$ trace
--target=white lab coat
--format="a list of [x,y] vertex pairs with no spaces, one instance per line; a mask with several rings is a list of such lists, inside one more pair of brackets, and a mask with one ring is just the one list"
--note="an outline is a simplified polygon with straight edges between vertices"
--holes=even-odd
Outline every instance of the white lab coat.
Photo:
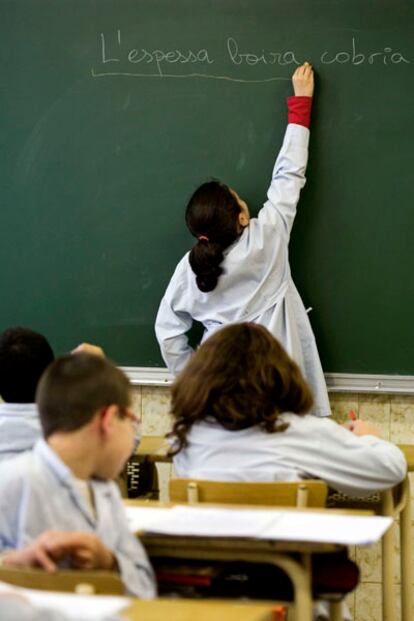
[[358,437],[330,419],[307,415],[303,417],[289,413],[280,415],[280,421],[288,422],[289,426],[284,432],[268,433],[257,427],[236,431],[228,431],[213,419],[193,425],[188,436],[189,445],[174,457],[174,464],[177,476],[187,478],[230,481],[264,482],[279,481],[295,481],[311,478],[323,479],[331,488],[351,496],[363,496],[392,487],[404,479],[406,472],[406,461],[403,454],[395,445],[373,436]]
[[313,392],[315,403],[312,413],[319,416],[331,415],[325,380],[312,329],[302,301],[291,277],[288,252],[289,238],[301,189],[305,183],[305,172],[308,155],[309,130],[301,125],[288,124],[282,148],[276,161],[268,194],[268,200],[261,209],[257,218],[253,218],[235,243],[224,251],[223,272],[214,291],[203,293],[198,289],[194,274],[189,263],[189,252],[185,255],[176,268],[159,307],[155,327],[156,334],[163,357],[171,373],[176,374],[182,370],[192,353],[186,334],[195,320],[202,323],[205,328],[204,340],[217,329],[227,324],[247,321],[262,324],[274,334],[301,368]]

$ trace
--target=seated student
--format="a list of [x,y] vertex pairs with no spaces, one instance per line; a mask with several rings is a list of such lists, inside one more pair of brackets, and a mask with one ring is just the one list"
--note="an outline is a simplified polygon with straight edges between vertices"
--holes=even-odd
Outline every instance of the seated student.
[[132,451],[135,439],[135,428],[138,421],[130,409],[130,385],[126,376],[105,358],[85,353],[64,356],[50,365],[39,382],[36,397],[44,439],[39,440],[32,450],[0,465],[0,552],[27,546],[48,530],[68,531],[64,543],[49,555],[61,566],[81,568],[119,570],[128,593],[144,598],[152,598],[156,592],[153,572],[144,549],[128,528],[118,489],[112,479],[118,475]]
[[[41,376],[50,363],[54,361],[54,353],[46,338],[42,335],[30,329],[22,327],[11,327],[0,334],[0,396],[4,401],[0,406],[0,461],[11,458],[20,453],[31,449],[35,443],[41,436],[41,429],[35,399],[36,388]],[[103,355],[101,348],[85,343],[77,347],[74,352],[85,351],[99,355]]]
[[312,395],[298,367],[275,339],[264,327],[251,323],[227,326],[210,337],[195,353],[172,387],[172,415],[175,420],[172,435],[175,441],[173,448],[175,470],[179,477],[233,481],[290,481],[311,478],[323,479],[331,487],[348,495],[361,496],[394,486],[404,478],[406,471],[406,462],[402,453],[396,446],[379,438],[379,432],[371,423],[357,420],[346,429],[328,418],[319,418],[307,414],[312,406]]
[[54,354],[50,345],[44,336],[27,328],[15,327],[5,330],[0,336],[0,396],[4,401],[0,406],[0,460],[6,459],[24,451],[30,450],[41,435],[41,429],[35,399],[36,388],[40,378],[46,368],[54,359]]

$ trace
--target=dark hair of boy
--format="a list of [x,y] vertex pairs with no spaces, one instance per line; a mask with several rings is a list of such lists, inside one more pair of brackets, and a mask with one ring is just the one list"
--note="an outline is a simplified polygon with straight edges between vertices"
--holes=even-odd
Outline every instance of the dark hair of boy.
[[22,327],[11,327],[0,334],[0,395],[5,402],[12,403],[34,403],[36,389],[41,376],[45,370],[54,359],[54,354],[50,345],[44,336],[32,330]]
[[80,353],[75,355],[65,355],[58,359],[49,367],[39,383],[36,395],[41,424],[45,438],[57,432],[69,432],[77,430],[89,423],[97,411],[110,405],[117,405],[121,408],[130,406],[130,382],[123,372],[107,359],[85,353]]
[[211,181],[201,185],[191,197],[186,210],[186,224],[192,234],[198,238],[198,242],[192,249],[189,256],[190,265],[196,276],[196,282],[199,289],[204,292],[212,291],[216,287],[219,277],[222,273],[221,264],[224,258],[223,251],[239,237],[240,233],[238,222],[238,218],[241,210],[237,200],[230,190],[228,186],[218,181]]
[[171,435],[175,441],[173,455],[188,445],[187,436],[193,424],[208,419],[213,419],[226,429],[235,431],[257,426],[269,433],[284,431],[288,425],[277,420],[280,413],[287,412],[304,415],[311,409],[313,402],[311,392],[298,366],[265,327],[251,323],[242,323],[224,327],[207,339],[193,355],[172,386],[172,415],[175,420]]

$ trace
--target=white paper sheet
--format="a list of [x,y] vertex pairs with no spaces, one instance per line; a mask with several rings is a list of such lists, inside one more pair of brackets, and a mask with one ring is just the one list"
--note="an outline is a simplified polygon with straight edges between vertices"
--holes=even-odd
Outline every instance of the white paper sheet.
[[328,543],[347,545],[371,545],[380,539],[392,523],[392,518],[376,516],[349,516],[337,514],[289,512],[282,514],[282,518],[263,534],[264,538],[293,541],[292,540],[309,542]]
[[134,531],[141,530],[157,534],[212,537],[242,537],[276,540],[328,543],[335,543],[345,545],[369,545],[378,541],[392,523],[392,518],[372,516],[344,515],[326,512],[311,512],[245,509],[208,508],[188,506],[177,506],[167,509],[149,509],[141,507],[127,507],[130,526]]
[[115,615],[130,605],[130,599],[126,597],[93,595],[89,596],[28,589],[14,586],[0,581],[0,593],[14,593],[22,596],[34,606],[38,608],[45,608],[55,610],[65,614],[68,619],[72,619],[78,621],[78,619],[94,621],[108,616]]
[[172,509],[173,508],[168,508],[136,507],[126,505],[125,509],[128,525],[131,531],[135,533],[142,531],[150,531],[160,523],[168,521],[168,516]]

